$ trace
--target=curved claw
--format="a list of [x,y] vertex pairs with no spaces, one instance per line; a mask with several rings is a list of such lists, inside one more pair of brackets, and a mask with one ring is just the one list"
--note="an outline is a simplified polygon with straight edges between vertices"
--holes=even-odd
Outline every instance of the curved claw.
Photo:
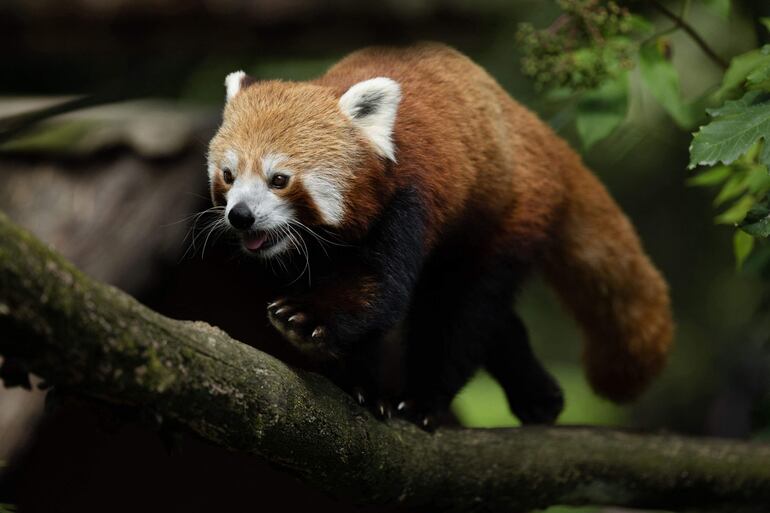
[[436,429],[438,424],[437,419],[433,413],[429,413],[431,410],[423,408],[420,404],[413,400],[409,399],[404,399],[397,403],[395,410],[398,415],[407,420],[415,424],[425,431],[432,432]]
[[326,329],[322,326],[317,326],[313,331],[311,335],[312,339],[316,341],[319,341],[325,338],[326,334]]
[[358,387],[357,386],[354,390],[356,400],[357,400],[358,404],[362,406],[365,405],[366,401],[364,393],[362,389]]
[[384,401],[377,401],[377,407],[376,412],[380,418],[387,419],[392,418],[392,411],[391,407],[389,403]]
[[279,316],[283,315],[284,314],[292,312],[292,308],[288,306],[284,306],[279,308],[274,312],[274,315]]
[[298,313],[293,315],[288,318],[287,322],[293,325],[302,324],[306,322],[307,318],[305,314],[301,313]]

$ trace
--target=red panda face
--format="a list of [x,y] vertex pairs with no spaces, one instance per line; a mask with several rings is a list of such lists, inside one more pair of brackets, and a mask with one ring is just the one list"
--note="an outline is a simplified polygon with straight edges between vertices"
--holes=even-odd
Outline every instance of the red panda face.
[[[303,233],[317,226],[342,227],[355,213],[356,191],[366,189],[366,173],[359,172],[361,165],[374,153],[393,158],[391,138],[392,122],[384,128],[374,120],[386,109],[387,92],[365,87],[355,95],[336,97],[331,89],[315,85],[274,81],[250,83],[241,72],[227,76],[228,99],[222,125],[210,144],[208,166],[212,198],[216,205],[224,206],[227,223],[241,236],[245,249],[261,257],[270,258],[301,246]],[[388,79],[374,79],[391,83]]]

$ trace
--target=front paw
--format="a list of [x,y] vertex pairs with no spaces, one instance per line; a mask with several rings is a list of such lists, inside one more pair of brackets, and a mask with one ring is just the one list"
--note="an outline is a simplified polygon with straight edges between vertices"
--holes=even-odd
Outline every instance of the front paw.
[[334,339],[332,331],[328,325],[315,317],[304,304],[284,297],[271,303],[267,306],[268,318],[272,325],[291,343],[303,352],[315,357],[328,358],[338,358],[338,352],[334,346]]
[[393,415],[393,407],[391,401],[385,398],[380,397],[374,390],[366,390],[362,385],[357,385],[352,387],[349,392],[359,405],[371,411],[375,416],[381,420],[391,419]]
[[416,425],[425,431],[430,432],[434,432],[438,426],[439,422],[439,415],[430,407],[417,401],[409,399],[403,399],[396,404],[395,415]]

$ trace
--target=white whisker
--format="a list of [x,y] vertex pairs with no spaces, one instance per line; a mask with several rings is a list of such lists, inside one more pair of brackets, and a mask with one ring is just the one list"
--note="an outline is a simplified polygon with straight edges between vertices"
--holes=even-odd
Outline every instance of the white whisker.
[[[190,252],[195,252],[197,241],[204,235],[206,243],[212,232],[221,229],[226,228],[227,224],[224,218],[225,207],[221,206],[215,206],[191,215],[181,221],[188,221],[192,219],[192,223],[190,228],[182,241],[184,243],[190,237],[190,243],[186,249],[180,260],[186,258]],[[198,226],[202,218],[207,215],[212,215],[213,219],[207,220],[204,226],[199,230]],[[205,250],[205,242],[204,244],[204,252]]]
[[204,242],[201,254],[201,259],[203,259],[205,255],[205,252],[208,241],[212,234],[213,233],[220,230],[226,226],[226,223],[223,217],[215,222],[210,224],[210,227],[208,231],[208,234],[205,239]]

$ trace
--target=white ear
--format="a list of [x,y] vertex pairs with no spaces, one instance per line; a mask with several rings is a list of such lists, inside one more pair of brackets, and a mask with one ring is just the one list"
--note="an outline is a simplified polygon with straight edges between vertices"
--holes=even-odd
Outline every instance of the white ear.
[[378,77],[357,83],[342,95],[339,101],[340,108],[363,132],[373,144],[379,154],[395,162],[395,150],[392,139],[392,134],[398,107],[401,97],[401,89],[399,84],[390,78]]
[[244,71],[240,70],[239,71],[233,72],[227,75],[225,79],[226,93],[226,101],[230,101],[241,89],[243,85],[246,75]]

